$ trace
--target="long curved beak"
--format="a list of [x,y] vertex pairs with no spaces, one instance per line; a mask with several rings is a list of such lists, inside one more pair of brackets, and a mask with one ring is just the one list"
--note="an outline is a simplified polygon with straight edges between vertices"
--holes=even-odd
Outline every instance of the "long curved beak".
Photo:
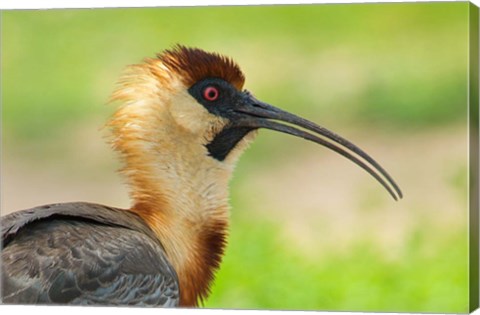
[[[375,160],[362,150],[351,142],[327,129],[307,120],[277,108],[273,106],[258,100],[246,90],[243,99],[235,108],[235,112],[241,114],[241,117],[235,121],[235,125],[240,127],[259,128],[265,128],[289,134],[309,140],[322,145],[340,154],[360,166],[377,180],[391,195],[396,201],[404,196],[399,187],[391,177]],[[285,122],[311,131],[312,133],[286,125],[279,123],[273,120]]]

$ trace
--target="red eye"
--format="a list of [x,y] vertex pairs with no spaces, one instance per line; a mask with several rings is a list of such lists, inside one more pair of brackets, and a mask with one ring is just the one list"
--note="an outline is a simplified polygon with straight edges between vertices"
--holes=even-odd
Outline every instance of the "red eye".
[[209,101],[214,101],[218,98],[219,94],[219,92],[217,88],[212,86],[209,86],[204,89],[203,94],[204,99],[208,100]]

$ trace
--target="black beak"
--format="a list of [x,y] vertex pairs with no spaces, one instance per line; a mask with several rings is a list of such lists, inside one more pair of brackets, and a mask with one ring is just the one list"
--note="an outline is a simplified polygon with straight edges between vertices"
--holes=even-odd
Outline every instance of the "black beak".
[[[391,195],[396,200],[403,197],[401,190],[388,173],[370,156],[351,142],[323,127],[317,125],[307,120],[289,113],[256,99],[249,92],[245,91],[241,102],[237,103],[235,107],[235,112],[241,114],[241,118],[237,118],[235,122],[235,126],[255,129],[260,128],[264,128],[278,131],[300,137],[322,145],[340,154],[360,166],[377,180]],[[307,132],[288,125],[281,124],[273,120],[284,122],[307,129],[313,133]],[[322,139],[318,135],[323,137]]]

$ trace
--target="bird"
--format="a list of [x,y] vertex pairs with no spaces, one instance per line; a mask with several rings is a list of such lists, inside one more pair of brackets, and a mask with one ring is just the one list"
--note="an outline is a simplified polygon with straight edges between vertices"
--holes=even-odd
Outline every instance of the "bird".
[[199,307],[208,297],[215,273],[219,268],[227,243],[229,219],[228,185],[238,159],[257,135],[259,129],[269,129],[308,140],[328,148],[357,164],[377,180],[395,200],[402,198],[402,192],[394,180],[373,158],[351,142],[322,126],[261,101],[244,88],[245,76],[237,63],[225,55],[177,44],[138,64],[127,66],[109,100],[120,104],[106,124],[109,134],[109,143],[122,162],[120,172],[125,178],[131,201],[130,209],[121,209],[88,202],[76,202],[49,204],[15,212],[2,217],[2,303],[11,304],[126,305],[168,307]]

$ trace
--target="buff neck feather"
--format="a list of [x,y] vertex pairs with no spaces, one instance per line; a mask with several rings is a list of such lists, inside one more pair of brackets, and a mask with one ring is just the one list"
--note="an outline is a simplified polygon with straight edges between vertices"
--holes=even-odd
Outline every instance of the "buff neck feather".
[[127,180],[133,205],[130,210],[141,216],[157,235],[179,277],[181,297],[180,302],[181,306],[195,306],[209,294],[209,284],[213,280],[214,272],[219,266],[225,247],[229,216],[228,193],[228,185],[236,160],[251,139],[243,140],[225,161],[219,162],[209,156],[205,145],[227,122],[210,114],[191,97],[183,83],[158,60],[148,60],[145,64],[130,67],[120,81],[119,87],[112,96],[112,101],[120,101],[122,104],[107,125],[112,131],[112,146],[120,155],[124,165],[121,171]]

